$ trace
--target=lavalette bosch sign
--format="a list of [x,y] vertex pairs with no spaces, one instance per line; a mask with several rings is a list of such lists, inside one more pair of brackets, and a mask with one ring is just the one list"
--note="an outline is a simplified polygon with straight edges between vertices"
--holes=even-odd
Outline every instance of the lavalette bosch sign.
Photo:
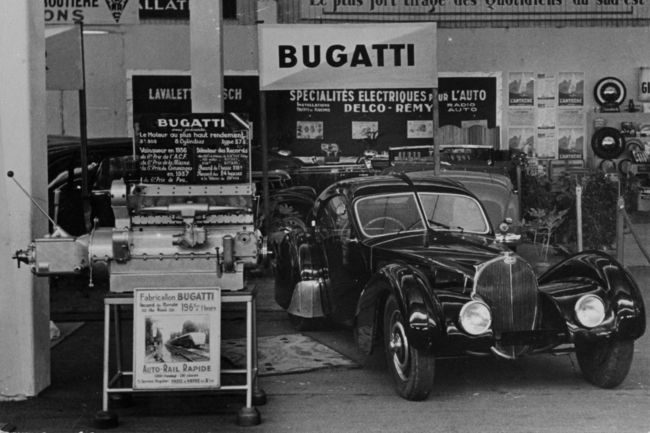
[[260,90],[272,90],[346,88],[429,88],[437,86],[436,44],[436,23],[409,24],[379,24],[285,25],[261,25],[259,31],[260,75]]

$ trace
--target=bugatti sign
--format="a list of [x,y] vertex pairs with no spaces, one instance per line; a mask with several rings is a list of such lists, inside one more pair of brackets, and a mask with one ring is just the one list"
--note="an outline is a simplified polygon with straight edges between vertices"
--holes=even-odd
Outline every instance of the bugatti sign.
[[369,88],[436,88],[436,27],[434,23],[404,24],[268,25],[260,25],[259,40],[261,90]]

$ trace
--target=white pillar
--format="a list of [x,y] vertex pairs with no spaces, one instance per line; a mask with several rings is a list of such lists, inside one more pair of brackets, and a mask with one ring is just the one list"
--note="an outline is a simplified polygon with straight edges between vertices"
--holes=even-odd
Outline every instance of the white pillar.
[[42,1],[3,0],[0,18],[0,288],[0,400],[17,400],[36,395],[50,384],[49,301],[47,280],[34,278],[26,267],[18,268],[11,258],[16,249],[25,249],[33,238],[46,234],[47,226],[46,219],[35,211],[30,202],[6,174],[10,170],[15,172],[15,176],[43,207],[47,209],[47,164],[44,18]]
[[223,113],[223,57],[222,53],[223,33],[222,13],[221,0],[191,0],[190,13],[190,49],[192,92],[192,111],[196,113]]

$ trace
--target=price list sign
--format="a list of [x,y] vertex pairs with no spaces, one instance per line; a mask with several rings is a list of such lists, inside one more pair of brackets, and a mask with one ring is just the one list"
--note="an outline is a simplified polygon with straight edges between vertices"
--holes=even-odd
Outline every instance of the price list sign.
[[170,184],[238,184],[251,182],[250,157],[250,136],[249,125],[234,113],[227,114],[170,114],[142,115],[135,122],[136,149],[139,157],[140,176],[143,183]]

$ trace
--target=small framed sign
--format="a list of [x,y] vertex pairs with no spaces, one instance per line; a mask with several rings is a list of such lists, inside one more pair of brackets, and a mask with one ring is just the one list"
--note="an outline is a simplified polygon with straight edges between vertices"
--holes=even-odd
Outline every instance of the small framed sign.
[[149,289],[135,288],[134,294],[133,382],[133,389],[157,389],[164,390],[183,389],[220,388],[221,300],[219,288],[169,288]]

